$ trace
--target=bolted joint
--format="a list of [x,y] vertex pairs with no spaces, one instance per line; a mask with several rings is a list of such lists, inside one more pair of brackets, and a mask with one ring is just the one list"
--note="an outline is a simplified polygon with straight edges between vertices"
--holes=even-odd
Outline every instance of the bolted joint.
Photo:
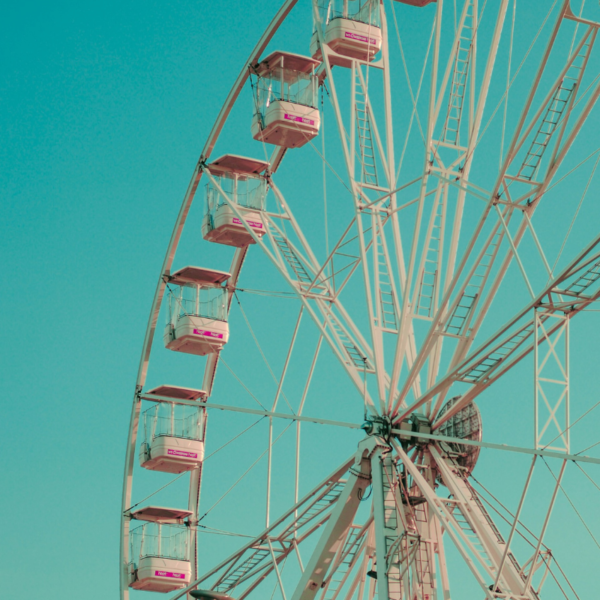
[[385,416],[381,417],[372,416],[361,425],[361,429],[363,429],[367,435],[380,437],[388,441],[391,434],[392,425],[389,417]]
[[427,444],[429,440],[413,435],[422,433],[431,434],[432,431],[431,422],[424,414],[415,412],[401,421],[394,424],[396,430],[401,430],[396,435],[404,448],[413,445],[421,446]]
[[[430,420],[424,415],[420,413],[413,413],[410,418],[410,421],[412,425],[412,431],[415,433],[420,433],[431,434],[432,429]],[[429,443],[429,440],[415,436],[413,436],[413,443],[419,445],[423,445]]]

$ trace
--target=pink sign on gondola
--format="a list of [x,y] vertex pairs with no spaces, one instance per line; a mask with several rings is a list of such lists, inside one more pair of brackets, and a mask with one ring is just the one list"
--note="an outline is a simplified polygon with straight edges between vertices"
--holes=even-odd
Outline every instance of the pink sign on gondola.
[[165,571],[161,571],[157,570],[155,572],[155,576],[172,578],[181,579],[185,579],[185,574],[183,573],[177,573]]
[[370,38],[355,33],[349,32],[345,32],[345,37],[348,38],[366,43],[375,44],[377,43],[376,39]]
[[194,329],[193,332],[194,334],[199,335],[221,339],[223,338],[223,334],[206,330],[198,329]]
[[315,125],[314,120],[309,119],[309,118],[291,115],[287,113],[283,115],[286,120],[290,120],[292,121],[310,125]]
[[180,450],[168,449],[168,455],[180,456],[184,457],[193,458],[197,458],[199,454],[193,452],[185,451]]
[[[252,227],[259,228],[263,228],[263,224],[262,223],[248,220],[247,223]],[[233,223],[236,224],[242,224],[242,222],[239,218],[235,217],[233,219]]]

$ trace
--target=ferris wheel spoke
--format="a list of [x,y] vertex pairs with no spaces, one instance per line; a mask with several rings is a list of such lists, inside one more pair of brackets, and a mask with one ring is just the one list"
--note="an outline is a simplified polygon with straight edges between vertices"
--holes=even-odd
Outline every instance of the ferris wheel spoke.
[[[451,538],[454,544],[477,581],[488,598],[493,598],[497,595],[490,593],[490,580],[494,582],[499,572],[500,589],[533,600],[535,596],[528,593],[523,594],[524,579],[512,554],[511,560],[502,564],[502,556],[504,542],[498,530],[476,494],[467,481],[457,474],[460,470],[447,455],[441,454],[435,446],[428,447],[428,453],[432,460],[432,464],[439,473],[452,496],[446,499],[438,497],[431,483],[427,481],[421,471],[408,457],[397,443],[392,442],[416,488],[429,507],[432,517],[438,520],[446,535]],[[447,579],[444,585],[448,587]]]
[[[446,413],[434,422],[434,429],[439,427],[531,352],[543,339],[547,339],[564,324],[561,319],[552,324],[552,316],[564,314],[566,318],[571,319],[600,297],[600,251],[596,248],[600,243],[600,236],[597,236],[538,296],[471,354],[409,407],[399,412],[397,420],[400,421],[433,397],[449,389],[454,382],[470,383],[471,387]],[[543,327],[543,332],[538,343],[535,332]]]
[[[596,87],[573,125],[569,126],[573,106],[597,32],[598,24],[590,24],[574,51],[567,60],[526,128],[525,124],[558,32],[565,20],[573,20],[564,9],[559,16],[513,138],[495,187],[489,197],[488,204],[473,235],[459,267],[448,286],[413,369],[399,395],[396,406],[403,400],[415,372],[422,367],[441,337],[453,337],[458,339],[451,365],[455,365],[462,360],[473,342],[528,226],[525,217],[520,223],[504,259],[496,273],[491,274],[505,237],[505,227],[515,213],[528,212],[531,217],[600,95],[600,84]],[[504,193],[509,200],[503,204],[502,216],[497,219],[461,285],[457,285],[458,278],[465,267],[469,256],[489,217],[492,207],[499,211],[498,202]],[[552,148],[549,166],[538,182],[533,178],[541,169],[541,160],[548,148]],[[517,197],[513,200],[511,187],[516,185]],[[489,282],[490,286],[487,296],[482,294]],[[565,87],[564,83],[567,79],[575,83]],[[513,176],[508,173],[514,168],[518,174]],[[455,298],[450,302],[451,294]]]
[[[498,272],[493,278],[488,292],[478,313],[473,314],[479,299],[479,292],[475,292],[473,296],[467,296],[473,299],[463,324],[468,320],[474,318],[469,334],[460,339],[451,364],[455,365],[465,357],[473,343],[478,332],[490,308],[492,302],[508,269],[513,257],[517,257],[517,248],[530,224],[530,216],[523,212],[523,219],[499,268]],[[491,264],[494,260],[498,253],[502,236],[509,233],[506,229],[506,220],[510,218],[511,213],[508,213],[508,217],[504,217],[505,223],[499,222],[490,235],[495,237],[497,241],[492,241],[487,247],[492,249],[487,252]],[[479,288],[483,288],[490,272],[488,268]],[[531,205],[531,215],[540,201],[541,196],[537,196],[537,203]],[[438,400],[436,408],[440,407],[443,400],[442,395]],[[455,306],[460,309],[460,302],[466,295],[464,291],[462,297]],[[448,331],[452,326],[452,321],[448,320],[446,326]],[[545,256],[540,245],[539,250],[541,257]],[[548,263],[544,259],[544,267],[548,270]],[[544,180],[543,185],[547,185],[550,177]],[[496,208],[500,215],[500,210],[496,205]],[[507,206],[505,214],[510,210]],[[458,318],[463,318],[465,313]]]
[[[198,578],[199,503],[203,461],[181,454],[162,469],[145,441],[140,447],[140,465],[149,470],[189,469],[188,511],[153,507],[124,511],[121,532],[121,599],[129,598],[128,588],[175,590],[175,600],[198,588],[242,600],[281,593],[283,600],[421,600],[450,595],[449,566],[458,552],[487,600],[503,597],[536,600],[550,570],[551,554],[543,542],[568,460],[597,463],[599,459],[570,454],[569,388],[569,321],[600,298],[600,234],[554,278],[543,233],[531,218],[551,189],[569,175],[566,157],[600,96],[598,77],[587,85],[599,24],[573,15],[568,0],[547,14],[536,40],[550,15],[559,12],[511,139],[504,147],[508,93],[533,46],[533,42],[511,81],[512,33],[505,92],[482,133],[481,126],[495,66],[510,0],[487,9],[483,26],[480,0],[462,0],[449,27],[450,9],[433,0],[402,0],[394,6],[428,4],[433,25],[416,96],[409,81],[410,122],[399,165],[396,160],[392,105],[399,88],[392,88],[385,1],[312,0],[314,32],[309,57],[278,51],[262,56],[298,0],[285,0],[242,68],[210,132],[178,216],[157,286],[142,352],[127,447],[123,501],[129,508],[141,402],[154,404],[152,441],[160,408],[171,407],[171,434],[176,414],[199,413],[194,424],[205,427],[209,410],[239,413],[236,418],[269,422],[268,456],[265,531]],[[202,175],[210,181],[202,231],[204,240],[236,246],[221,312],[227,318],[250,245],[257,245],[292,291],[277,293],[299,299],[299,311],[279,376],[275,374],[240,305],[243,315],[277,387],[269,400],[252,409],[210,402],[223,343],[208,342],[202,391],[165,385],[144,390],[156,323],[180,238]],[[480,429],[464,439],[452,428],[464,414],[474,415],[473,400],[532,353],[534,358],[534,447],[521,448],[482,441]],[[506,523],[506,543],[468,476],[482,447],[532,455],[532,464],[519,504]],[[283,161],[292,148],[311,144],[324,163],[325,259],[310,245],[319,228],[304,231],[285,196]],[[300,500],[301,423],[366,431],[355,454]],[[357,391],[363,424],[306,416],[303,409],[324,340]],[[157,511],[186,532],[178,574],[162,581],[147,575],[150,555],[129,551],[129,521]],[[563,462],[540,535],[531,541],[533,555],[520,566],[511,548],[538,455]],[[252,133],[266,154],[262,161],[229,154],[209,165],[209,158],[248,79],[256,91]],[[295,461],[291,444],[286,447],[288,476],[295,479],[292,506],[276,521],[270,517],[274,430],[287,431],[296,420]],[[533,299],[485,341],[474,346],[476,338],[497,313],[492,305],[518,266]],[[506,98],[497,179],[481,188],[471,173],[483,136]],[[316,348],[309,348],[310,369],[303,381],[299,406],[279,407],[290,380],[292,353],[305,341],[306,313],[317,330]],[[406,184],[399,181],[399,171],[412,140],[422,141],[412,126],[415,116],[426,148],[422,165]],[[331,244],[328,214],[327,166],[337,178],[335,185],[352,203],[337,211]],[[329,98],[337,131],[334,151],[325,153],[324,116],[317,103],[319,85]],[[417,107],[426,70],[431,81],[425,122]],[[234,234],[215,222],[217,209],[225,204],[222,215],[231,215]],[[530,233],[539,257],[524,254]],[[483,69],[476,62],[483,46],[487,52]],[[322,152],[311,142],[321,129]],[[357,276],[366,294],[356,299]],[[188,443],[205,446],[205,435]],[[241,535],[222,528],[209,533]],[[348,177],[337,172],[340,157]],[[288,114],[287,106],[299,108],[297,116]],[[545,286],[539,290],[539,262]],[[407,80],[409,67],[400,45]],[[415,50],[425,56],[424,40]],[[239,179],[248,191],[237,193]],[[440,484],[451,494],[442,498]]]
[[[336,600],[345,586],[349,583],[349,587],[346,597],[351,597],[359,583],[364,567],[364,557],[367,550],[367,542],[372,528],[373,518],[371,515],[363,525],[351,525],[340,538],[339,545],[319,596],[319,600]],[[353,578],[353,571],[356,571]]]
[[[430,95],[430,125],[428,129],[426,145],[426,161],[420,199],[421,208],[428,194],[436,193],[428,222],[419,265],[415,272],[411,303],[407,291],[403,307],[406,326],[413,327],[414,318],[434,321],[439,313],[442,292],[446,293],[453,279],[466,195],[469,191],[479,197],[481,191],[468,182],[488,91],[496,59],[500,37],[508,4],[506,0],[500,5],[478,99],[475,106],[475,69],[477,53],[478,1],[467,0],[463,6],[452,49],[441,84],[438,90],[436,68],[432,69],[432,91]],[[424,342],[425,346],[409,367],[409,378],[400,393],[401,403],[420,372],[427,358],[429,362],[427,378],[430,385],[436,379],[441,358],[443,339],[430,333]],[[399,338],[389,402],[390,407],[394,404],[396,386],[407,340]],[[451,190],[457,195],[447,258],[444,262],[444,243],[448,208]],[[449,83],[447,106],[439,134],[436,127]],[[421,224],[418,218],[413,239],[413,257],[417,254]],[[464,123],[465,98],[470,104],[468,124]],[[439,53],[439,41],[436,35],[436,46],[434,50],[434,67]],[[428,178],[436,177],[433,190],[428,191]],[[461,129],[466,142],[461,146]],[[408,283],[414,278],[409,270]],[[433,324],[430,332],[436,332]]]
[[[203,408],[229,412],[235,412],[243,414],[253,415],[288,421],[296,421],[347,428],[354,429],[360,429],[361,424],[309,416],[301,414],[294,414],[255,409],[208,402],[202,402]],[[193,406],[198,406],[198,401],[163,396],[153,393],[142,393],[139,399],[155,402],[166,402],[180,405]],[[307,383],[311,382],[307,379]]]
[[373,372],[373,354],[372,350],[344,308],[339,298],[340,289],[334,290],[333,285],[325,275],[324,266],[320,265],[282,193],[271,179],[270,183],[283,212],[286,216],[302,249],[302,253],[292,241],[284,228],[277,225],[272,219],[268,220],[270,226],[267,231],[271,241],[272,255],[277,256],[282,267],[287,264],[294,276],[289,273],[287,278],[292,287],[305,301],[312,300],[317,307],[329,330],[331,336],[337,344],[338,356],[342,356],[345,365],[351,368]]
[[[243,599],[275,569],[268,542],[277,542],[276,562],[279,563],[296,550],[297,546],[318,531],[322,531],[323,525],[329,521],[333,511],[340,507],[338,501],[347,486],[343,477],[356,458],[353,454],[298,502],[289,509],[260,534],[222,562],[173,596],[172,600],[176,600],[200,585],[210,585],[210,589],[222,593],[227,593],[236,588],[236,598]],[[350,475],[354,480],[358,477]]]
[[[405,278],[404,258],[397,215],[396,194],[395,184],[393,134],[389,82],[389,68],[387,30],[384,12],[381,8],[382,58],[380,62],[366,63],[354,59],[343,62],[343,66],[350,68],[351,81],[349,127],[345,125],[344,114],[339,102],[332,64],[339,64],[340,57],[320,40],[331,99],[355,204],[358,249],[355,261],[342,287],[357,267],[362,265],[375,367],[380,409],[384,412],[390,377],[386,373],[382,340],[385,333],[397,334],[401,317],[399,300],[401,295],[397,289],[396,276],[392,267],[392,256],[399,270],[401,288]],[[384,111],[383,117],[386,133],[386,144],[383,143],[377,118],[369,96],[369,74],[372,69],[383,72]],[[416,354],[415,341],[411,327],[407,359],[411,365]],[[413,383],[417,396],[420,392],[420,381],[416,379]],[[387,187],[383,185],[377,169],[382,168]],[[386,240],[386,230],[391,233],[392,244]],[[378,197],[369,197],[375,191]],[[317,28],[317,37],[322,35]]]
[[277,388],[271,409],[271,411],[275,411],[281,395],[291,412],[295,411],[282,389],[285,378],[297,337],[304,309],[305,307],[301,306],[291,339],[288,348],[281,375],[277,377],[267,358],[250,322],[239,298],[237,298],[239,307],[257,348],[270,375]]
[[[506,195],[507,200],[503,217],[507,222],[515,211],[524,215],[512,240],[517,249],[528,226],[527,219],[531,218],[597,99],[600,87],[596,89],[573,126],[569,130],[569,123],[572,111],[597,33],[597,26],[590,25],[575,50],[567,60],[537,111],[531,119],[528,127],[523,131],[524,124],[559,28],[568,17],[566,12],[558,17],[553,36],[539,67],[536,80],[522,114],[520,124],[516,131],[495,191],[490,197]],[[448,310],[449,318],[444,324],[445,330],[463,336],[473,322],[469,339],[474,339],[514,255],[512,248],[508,249],[499,270],[491,280],[490,291],[476,319],[474,315],[506,232],[499,221],[494,228],[494,238],[490,240],[489,264],[484,253],[458,293],[457,298]],[[553,141],[555,142],[548,168],[538,182],[533,178],[541,169],[542,158]],[[460,350],[464,356],[469,344]],[[516,170],[516,175],[510,175],[509,170]],[[524,156],[521,150],[526,148],[530,144]],[[515,191],[510,188],[516,184]]]
[[[468,522],[468,527],[475,530],[496,575],[491,589],[495,591],[499,589],[505,592],[510,592],[533,598],[537,596],[530,588],[531,578],[535,570],[531,567],[529,575],[526,579],[524,568],[520,567],[510,549],[514,528],[511,533],[507,544],[474,489],[470,484],[467,479],[456,475],[455,464],[451,458],[444,457],[434,445],[430,450],[444,483],[457,502],[456,506],[463,519]],[[533,469],[534,458],[526,484],[525,491],[521,497],[521,507],[525,496]],[[535,552],[532,558],[532,564],[537,563],[537,556]],[[515,527],[518,520],[518,517],[515,521]]]
[[[236,204],[222,188],[206,166],[204,170],[212,184],[265,253],[303,303],[305,308],[323,335],[362,395],[365,391],[362,377],[365,372],[373,372],[373,354],[366,341],[344,308],[339,298],[333,294],[333,290],[283,196],[277,186],[270,180],[273,191],[282,211],[279,215],[263,213],[265,224],[265,236],[259,236],[248,223]],[[293,243],[285,228],[276,223],[279,218],[289,223],[302,250]],[[366,392],[366,403],[373,404],[370,396]],[[313,283],[320,272],[317,286]]]

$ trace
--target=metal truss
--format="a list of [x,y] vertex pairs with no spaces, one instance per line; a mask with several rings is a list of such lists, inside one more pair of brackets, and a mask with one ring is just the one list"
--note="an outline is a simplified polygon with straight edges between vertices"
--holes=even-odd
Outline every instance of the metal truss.
[[[457,259],[459,238],[467,193],[474,189],[468,178],[477,147],[478,137],[508,2],[504,1],[500,4],[477,102],[475,102],[475,70],[478,43],[477,36],[478,2],[469,0],[465,2],[456,30],[455,39],[440,86],[437,82],[441,12],[437,14],[434,52],[424,172],[421,182],[418,212],[402,311],[404,318],[394,360],[394,368],[388,402],[388,410],[393,410],[404,403],[408,392],[427,361],[427,387],[431,386],[437,377],[442,353],[443,339],[439,334],[438,322],[444,310],[448,290],[452,283]],[[430,332],[416,357],[409,366],[409,375],[398,396],[397,387],[406,351],[407,338],[404,332],[413,327],[414,319],[431,322]],[[448,211],[449,205],[454,205],[454,216],[451,229],[446,233],[450,221]],[[428,222],[426,219],[426,198],[433,195]],[[427,223],[422,242],[421,237],[423,222]],[[447,236],[449,240],[446,258],[444,247]],[[468,108],[468,119],[462,117]],[[441,114],[446,100],[446,113]],[[461,135],[465,142],[461,145]]]
[[[428,391],[409,407],[399,412],[398,421],[410,414],[442,391],[459,381],[471,387],[450,409],[434,422],[434,430],[467,405],[485,389],[529,354],[547,337],[551,336],[564,325],[564,319],[552,319],[554,315],[563,316],[570,320],[600,297],[600,252],[598,248],[600,236],[597,236],[535,299],[521,310],[484,343],[471,353]],[[544,332],[541,336],[535,333],[542,326]]]
[[354,461],[354,455],[334,471],[259,535],[207,573],[173,596],[173,600],[184,596],[189,590],[209,583],[215,591],[226,593],[235,590],[236,598],[243,599],[270,574],[277,570],[277,566],[292,552],[298,552],[299,545],[323,526],[328,527],[332,517],[348,497],[349,482],[353,482],[359,487],[365,488],[368,483],[350,472],[348,481],[342,479]]
[[[487,599],[538,600],[549,566],[547,552],[540,549],[564,471],[564,462],[534,552],[522,567],[510,548],[535,462],[533,462],[509,537],[506,541],[456,461],[455,454],[442,442],[423,445],[411,459],[397,441],[372,436],[361,441],[355,456],[346,462],[262,533],[224,561],[172,597],[176,600],[198,586],[243,599],[270,575],[274,575],[284,597],[293,600],[312,600],[363,599],[365,593],[393,600],[431,600],[437,596],[439,586],[446,599],[450,594],[443,539],[451,539]],[[291,554],[297,555],[302,572],[293,592],[285,589],[279,566]],[[372,489],[372,514],[362,524],[354,523],[361,498],[370,485]],[[302,542],[318,532],[319,538],[305,566],[299,558]],[[449,491],[450,497],[437,495],[440,483]],[[347,472],[347,480],[340,479]]]
[[[404,401],[412,383],[429,358],[430,362],[428,383],[431,385],[437,372],[435,365],[439,363],[439,347],[441,340],[453,338],[457,340],[451,363],[455,366],[465,358],[477,334],[513,258],[517,260],[530,290],[535,296],[516,251],[527,230],[531,230],[544,260],[543,253],[531,225],[531,216],[540,203],[551,181],[600,95],[600,85],[596,85],[576,119],[571,119],[576,99],[596,37],[599,24],[579,19],[573,15],[567,0],[563,5],[546,49],[495,186],[488,195],[487,206],[455,272],[447,271],[448,284],[415,362],[401,390],[396,393],[392,384],[393,410],[397,411]],[[555,78],[537,109],[532,111],[533,102],[541,87],[542,75],[547,75],[549,57],[560,29],[565,24],[574,21],[585,28],[583,35],[561,68],[555,70]],[[515,214],[522,215],[522,219],[512,237],[508,229]],[[446,395],[445,390],[438,397],[431,415],[437,413]],[[505,256],[497,268],[496,264],[505,240],[509,243]],[[476,244],[486,231],[486,235],[473,260]],[[543,156],[549,161],[544,171],[541,166]],[[432,218],[438,218],[437,206]]]
[[[141,396],[146,380],[150,355],[160,309],[165,290],[166,284],[183,230],[202,175],[201,165],[209,159],[230,113],[249,76],[247,65],[256,63],[282,23],[296,4],[298,0],[285,0],[253,49],[246,64],[242,68],[212,128],[183,199],[164,258],[153,299],[143,344],[140,362],[137,375],[128,435],[121,509],[120,544],[120,599],[125,600],[129,597],[128,580],[130,518],[127,513],[131,504],[135,451],[141,406]],[[201,482],[201,469],[190,479],[189,508],[192,512],[192,523],[197,519],[198,505]],[[218,362],[218,354],[214,354],[207,361],[204,374],[204,388],[210,396]],[[236,251],[232,264],[230,284],[236,285],[248,248],[243,248]],[[191,562],[192,573],[197,573],[197,540],[194,532],[191,540],[193,547]],[[271,166],[274,173],[282,157],[279,152],[277,163]]]
[[[206,167],[204,171],[209,179],[264,252],[298,297],[361,394],[364,392],[364,374],[374,372],[374,360],[372,350],[344,308],[339,298],[339,291],[335,294],[331,283],[324,274],[324,269],[318,262],[281,192],[270,177],[269,182],[282,212],[278,214],[274,213],[262,213],[265,223],[266,235],[260,238],[246,222],[236,203],[232,201]],[[294,243],[282,222],[288,223],[298,244]],[[366,401],[371,405],[373,400],[367,395]]]
[[[355,209],[354,223],[358,245],[354,267],[362,266],[374,364],[374,372],[377,380],[378,410],[383,413],[389,388],[389,377],[386,370],[383,339],[384,333],[397,335],[401,324],[400,297],[404,294],[405,268],[397,211],[397,197],[391,103],[388,34],[385,12],[380,5],[382,41],[381,59],[370,63],[354,59],[348,60],[351,80],[349,110],[345,110],[339,100],[336,79],[332,70],[332,59],[338,56],[324,41],[319,27],[316,32],[323,55],[322,70],[328,84]],[[378,72],[381,76],[384,105],[382,114],[376,115],[369,95],[369,86],[374,86],[372,72]],[[409,334],[408,360],[411,364],[416,352],[414,336]],[[415,393],[420,393],[420,380],[414,382]],[[317,4],[313,3],[314,16],[318,19]]]
[[[300,300],[301,309],[271,411],[225,408],[269,418],[267,529],[203,576],[197,577],[197,528],[202,469],[191,473],[189,495],[192,583],[172,597],[176,600],[199,586],[243,600],[267,579],[277,582],[284,600],[362,600],[376,596],[382,600],[448,600],[451,595],[443,543],[450,538],[487,599],[538,600],[551,560],[541,545],[570,455],[569,432],[569,320],[600,297],[600,235],[540,291],[533,289],[518,250],[529,230],[548,272],[549,267],[531,219],[599,97],[600,82],[590,89],[584,104],[581,86],[600,25],[575,16],[564,0],[493,188],[485,190],[470,181],[471,166],[481,138],[480,130],[509,0],[500,1],[481,83],[476,82],[479,0],[464,0],[444,67],[440,49],[442,2],[436,4],[424,162],[421,176],[399,187],[395,155],[387,23],[383,2],[379,4],[383,45],[379,60],[368,62],[347,58],[350,86],[347,105],[341,99],[341,76],[331,68],[338,56],[325,42],[320,27],[315,29],[323,59],[317,75],[328,86],[355,214],[325,260],[319,262],[277,182],[277,170],[287,150],[275,149],[265,178],[275,200],[275,211],[262,213],[266,235],[258,236],[209,170],[209,159],[226,120],[248,78],[249,66],[255,65],[297,0],[286,0],[246,61],[210,134],[183,201],[166,254],[152,306],[137,377],[126,456],[121,534],[121,599],[127,600],[128,543],[134,455],[142,400],[162,401],[143,392],[158,315],[176,250],[201,177],[205,175]],[[447,421],[532,352],[535,366],[534,460],[508,538],[503,538],[450,448],[436,432]],[[389,417],[394,428],[416,411],[424,411],[432,421],[433,432],[402,446],[395,428],[384,437],[370,436],[361,442],[357,453],[298,501],[299,427],[303,421],[333,425],[340,423],[300,415],[322,341],[330,347],[372,414]],[[510,548],[538,455],[565,458],[533,553],[521,566]],[[295,505],[270,524],[269,512],[273,418],[297,420]],[[297,416],[275,412],[301,317],[306,312],[321,334]],[[514,257],[533,299],[475,350],[473,344]],[[363,334],[339,299],[358,268],[363,274],[369,332]],[[581,35],[561,64],[548,61],[562,26],[577,24]],[[461,258],[458,251],[467,198],[485,207]],[[415,230],[409,245],[400,235],[399,212],[412,204],[416,209]],[[292,591],[283,573],[284,561],[295,555],[302,573]],[[236,249],[228,285],[235,291],[248,248]],[[208,356],[202,385],[211,395],[220,354]],[[462,397],[439,418],[437,414],[453,385],[461,388]],[[371,515],[358,524],[357,512],[372,485]],[[305,565],[299,551],[304,541],[319,538]],[[415,198],[401,205],[399,197],[417,188]],[[374,110],[375,84],[384,108]],[[438,493],[441,484],[450,492],[450,498]],[[451,365],[440,379],[440,364]]]
[[[568,315],[544,311],[534,310],[534,376],[535,380],[534,397],[534,410],[535,448],[547,448],[570,453],[569,388],[569,319]],[[550,335],[548,330],[553,330],[554,334]]]

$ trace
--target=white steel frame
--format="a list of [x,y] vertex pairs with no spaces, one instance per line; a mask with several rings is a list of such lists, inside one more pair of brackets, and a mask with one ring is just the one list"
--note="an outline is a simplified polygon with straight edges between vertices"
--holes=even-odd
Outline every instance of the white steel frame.
[[[399,186],[394,144],[389,42],[385,3],[379,2],[382,39],[381,57],[371,63],[349,58],[350,106],[343,104],[341,79],[331,67],[336,54],[325,42],[315,0],[312,7],[323,60],[316,76],[327,83],[355,213],[323,262],[311,248],[276,179],[286,149],[276,148],[265,176],[278,210],[262,213],[266,234],[259,237],[211,172],[209,158],[250,72],[297,1],[286,0],[260,39],[240,73],[210,133],[180,209],[157,284],[138,371],[128,439],[123,490],[120,563],[122,600],[128,599],[128,549],[134,457],[142,401],[183,403],[208,408],[264,416],[269,420],[265,531],[210,571],[198,577],[197,532],[202,469],[191,472],[188,503],[193,581],[172,600],[203,584],[242,600],[272,574],[284,600],[332,600],[371,597],[422,600],[451,596],[443,539],[450,539],[488,599],[537,600],[550,568],[543,542],[568,460],[600,464],[600,459],[570,454],[569,391],[569,320],[600,298],[600,234],[554,278],[531,219],[600,95],[600,83],[595,83],[578,112],[576,99],[600,25],[573,15],[569,0],[564,0],[494,186],[486,191],[469,180],[510,0],[500,0],[481,83],[476,82],[479,17],[479,0],[464,0],[449,55],[441,55],[443,0],[436,2],[423,175]],[[218,192],[302,303],[271,410],[263,411],[209,402],[220,354],[209,355],[202,380],[206,395],[199,400],[178,400],[144,392],[151,349],[163,296],[179,241],[200,180],[204,176]],[[374,425],[354,455],[304,497],[299,496],[300,428],[302,421],[357,429],[360,424],[309,417],[301,414],[323,340],[333,352],[357,390]],[[521,448],[442,436],[435,431],[531,352],[534,360],[534,447]],[[530,470],[506,542],[463,471],[449,443],[533,454]],[[510,550],[538,457],[563,460],[533,554],[521,567]],[[270,518],[273,419],[296,420],[295,503],[282,517]],[[303,315],[308,315],[320,335],[297,415],[276,410]],[[471,348],[514,257],[532,300],[483,344]],[[363,273],[369,331],[365,337],[339,297],[359,266]],[[551,281],[541,290],[534,289],[518,250],[526,231],[530,232]],[[559,69],[549,59],[561,27],[574,21],[583,33]],[[462,256],[458,256],[461,225],[470,197],[485,207]],[[431,419],[433,432],[414,432],[410,453],[402,443],[402,423],[416,411]],[[280,564],[295,554],[303,573],[293,589],[287,589]],[[413,239],[402,239],[398,213],[413,204],[417,212]],[[372,515],[361,525],[354,523],[360,499],[372,485]],[[235,291],[248,247],[235,250],[228,287]],[[383,110],[378,115],[370,98],[375,73],[380,73]],[[451,409],[437,416],[455,383],[466,390]],[[301,560],[300,544],[313,535],[319,538],[308,560]],[[440,376],[444,344],[451,357],[448,372]],[[417,185],[416,198],[402,204],[398,198]],[[562,373],[560,380],[543,375],[551,363]],[[450,499],[438,495],[438,477],[451,494]],[[555,83],[541,87],[552,66]],[[546,166],[540,165],[546,149],[552,149]],[[561,388],[557,396],[548,393],[551,385]],[[574,83],[570,89],[562,87],[567,78]]]

